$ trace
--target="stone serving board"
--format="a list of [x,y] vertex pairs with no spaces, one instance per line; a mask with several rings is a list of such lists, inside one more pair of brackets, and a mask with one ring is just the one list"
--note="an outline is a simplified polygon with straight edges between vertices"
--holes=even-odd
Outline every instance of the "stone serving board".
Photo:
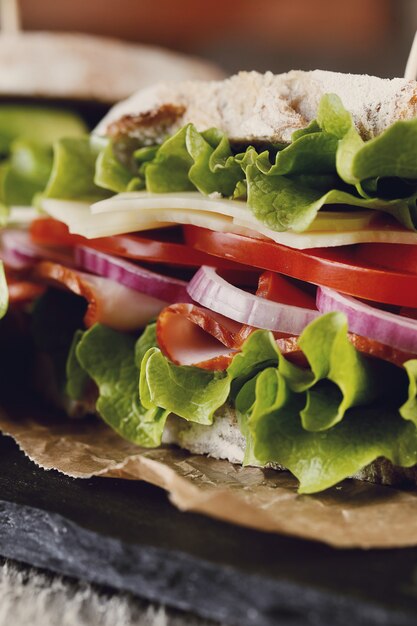
[[59,573],[132,593],[140,597],[189,611],[204,617],[238,626],[365,625],[415,625],[417,621],[417,549],[359,551],[336,550],[320,544],[242,528],[194,514],[180,512],[171,505],[163,491],[146,483],[116,479],[72,479],[56,472],[39,469],[21,453],[10,438],[0,437],[0,555],[21,561]]

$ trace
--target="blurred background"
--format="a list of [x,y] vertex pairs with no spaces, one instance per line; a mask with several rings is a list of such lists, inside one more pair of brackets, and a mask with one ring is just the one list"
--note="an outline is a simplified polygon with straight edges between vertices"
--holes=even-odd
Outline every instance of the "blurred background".
[[272,70],[278,73],[293,68],[308,69],[317,68],[375,74],[386,77],[402,75],[413,36],[417,26],[417,0],[349,0],[342,2],[334,0],[195,0],[37,0],[20,0],[22,23],[25,30],[40,30],[79,31],[114,36],[133,41],[162,45],[173,49],[200,55],[221,64],[228,73],[243,69]]

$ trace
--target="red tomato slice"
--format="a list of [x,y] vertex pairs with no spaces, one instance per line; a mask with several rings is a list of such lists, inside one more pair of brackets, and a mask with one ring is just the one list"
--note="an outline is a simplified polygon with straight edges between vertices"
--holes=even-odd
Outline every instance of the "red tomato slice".
[[70,234],[67,226],[62,222],[49,218],[37,218],[30,223],[29,233],[33,242],[40,245],[51,246],[62,245],[71,247],[80,244],[84,245],[87,240],[81,236]]
[[256,239],[236,234],[216,232],[192,226],[186,226],[184,230],[187,243],[201,251],[251,266],[271,270],[317,285],[327,286],[343,293],[376,302],[412,307],[417,307],[417,274],[401,271],[394,271],[371,265],[356,258],[355,245],[336,249],[331,248],[323,249],[298,250],[270,241]]
[[359,261],[386,268],[403,272],[407,272],[417,274],[417,245],[385,244],[370,243],[357,245],[355,251],[355,258]]
[[[178,266],[196,267],[213,264],[213,257],[194,249],[182,241],[182,230],[175,229],[148,231],[138,234],[130,234],[92,239],[87,239],[81,236],[69,233],[68,227],[63,223],[50,218],[41,218],[33,221],[30,228],[31,238],[35,243],[52,246],[60,245],[67,246],[84,245],[106,253],[131,259],[145,261],[151,263],[165,263]],[[216,266],[222,269],[230,269],[243,270],[242,265],[227,261],[216,261]]]
[[258,286],[256,295],[265,299],[279,303],[317,310],[316,306],[315,295],[308,293],[292,283],[289,279],[279,274],[267,271],[261,274],[258,281]]

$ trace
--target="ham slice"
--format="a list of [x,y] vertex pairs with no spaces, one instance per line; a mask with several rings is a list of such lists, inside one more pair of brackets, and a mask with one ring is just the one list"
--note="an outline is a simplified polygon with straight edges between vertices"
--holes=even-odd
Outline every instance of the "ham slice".
[[[160,314],[157,321],[157,336],[159,345],[164,354],[173,362],[180,365],[194,365],[204,369],[215,370],[226,370],[246,339],[256,329],[231,320],[217,313],[193,304],[174,304],[164,309]],[[265,272],[260,276],[256,296],[283,303],[315,309],[315,299],[313,295],[305,292],[280,275],[269,272]],[[383,344],[349,332],[348,337],[357,350],[369,356],[387,361],[399,366],[416,355],[387,347]],[[309,366],[298,344],[298,336],[274,333],[279,350],[292,362],[301,367]]]
[[[240,350],[243,343],[255,329],[197,305],[191,304],[175,304],[165,308],[159,315],[157,322],[157,339],[162,352],[173,362],[180,365],[192,365],[211,370],[223,370],[227,368],[236,352]],[[264,272],[260,277],[256,294],[266,299],[315,308],[315,298],[307,294],[284,278],[271,272]],[[305,359],[297,343],[297,337],[275,333],[276,340],[281,351],[294,361],[301,365],[305,365]]]
[[88,305],[84,320],[87,327],[91,326],[95,323],[102,323],[116,330],[129,332],[142,328],[156,316],[167,303],[160,300],[133,290],[109,279],[89,274],[55,263],[47,261],[42,261],[33,268],[33,276],[38,280],[56,287],[67,289],[87,300]]
[[10,280],[7,278],[9,306],[18,305],[24,305],[31,302],[41,295],[45,290],[44,286],[28,280]]

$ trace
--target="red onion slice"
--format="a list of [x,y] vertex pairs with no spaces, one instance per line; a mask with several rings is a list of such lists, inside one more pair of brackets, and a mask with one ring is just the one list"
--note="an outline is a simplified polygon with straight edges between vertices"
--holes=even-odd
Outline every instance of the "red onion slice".
[[186,289],[187,282],[174,278],[165,276],[145,269],[140,266],[117,257],[83,246],[77,246],[75,250],[75,262],[77,266],[90,272],[114,281],[138,292],[154,297],[167,303],[182,302],[190,302]]
[[7,250],[2,246],[0,246],[0,259],[4,264],[8,268],[14,270],[26,270],[32,267],[35,262],[35,259],[28,259],[20,254],[13,250]]
[[16,229],[6,229],[0,233],[0,256],[4,259],[5,263],[14,269],[22,269],[30,267],[37,261],[46,259],[61,263],[68,265],[72,265],[73,261],[71,252],[67,252],[62,248],[48,247],[33,243],[28,232]]
[[188,293],[194,301],[233,320],[258,328],[298,335],[312,321],[318,317],[318,311],[291,305],[277,303],[246,292],[230,284],[220,277],[212,267],[202,266],[190,282],[187,288]]
[[348,320],[349,330],[354,333],[379,342],[396,349],[412,353],[417,353],[417,321],[388,312],[377,309],[354,298],[324,287],[319,287],[317,293],[317,307],[321,313],[337,311],[343,312]]

